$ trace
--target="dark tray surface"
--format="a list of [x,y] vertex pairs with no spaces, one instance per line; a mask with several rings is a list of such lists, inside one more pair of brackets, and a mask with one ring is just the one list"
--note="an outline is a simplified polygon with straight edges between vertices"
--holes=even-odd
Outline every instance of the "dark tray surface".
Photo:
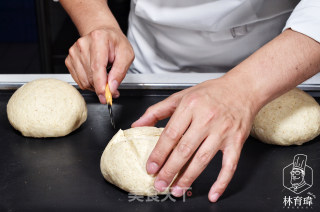
[[[13,92],[0,91],[0,131],[1,135],[0,146],[0,211],[140,211],[224,211],[288,211],[292,209],[284,209],[283,198],[287,196],[298,196],[282,186],[282,169],[292,162],[294,155],[300,153],[308,155],[307,164],[314,169],[314,184],[308,191],[316,195],[311,210],[320,212],[320,143],[318,138],[302,146],[282,147],[263,144],[250,136],[245,143],[237,170],[227,190],[217,203],[213,204],[208,201],[207,194],[221,167],[221,153],[218,153],[203,173],[192,186],[192,196],[186,196],[185,201],[178,199],[174,202],[169,199],[163,202],[147,201],[146,196],[141,203],[137,200],[130,202],[128,194],[105,181],[100,172],[100,157],[107,143],[116,132],[111,126],[106,106],[98,104],[96,96],[84,93],[88,108],[88,119],[79,129],[67,136],[59,138],[42,139],[26,138],[12,128],[8,121],[6,113],[6,105]],[[149,106],[165,98],[165,96],[132,96],[124,94],[120,99],[115,101],[113,108],[117,126],[126,129],[130,127],[131,123],[138,119]],[[167,121],[161,121],[158,126],[164,127]],[[299,196],[308,196],[306,191]]]

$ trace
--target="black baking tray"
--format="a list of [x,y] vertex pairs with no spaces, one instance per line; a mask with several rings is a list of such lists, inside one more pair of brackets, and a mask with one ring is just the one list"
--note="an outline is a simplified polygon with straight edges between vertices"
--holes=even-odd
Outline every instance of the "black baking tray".
[[[86,92],[82,92],[88,106],[88,119],[79,129],[69,135],[59,138],[47,138],[39,139],[23,137],[20,133],[12,128],[7,118],[6,111],[7,102],[14,91],[0,90],[0,205],[0,211],[137,211],[141,212],[172,211],[307,211],[320,211],[320,146],[319,137],[301,146],[282,147],[264,144],[251,137],[248,138],[243,148],[237,170],[228,188],[217,203],[210,203],[207,197],[208,191],[215,180],[221,167],[222,154],[218,153],[206,169],[194,183],[185,198],[174,198],[168,195],[166,200],[161,196],[157,199],[140,198],[130,195],[105,181],[100,172],[100,157],[108,142],[116,132],[111,125],[106,105],[101,105],[94,94]],[[162,100],[175,91],[163,90],[123,90],[120,98],[114,101],[113,110],[116,124],[118,128],[125,129],[130,128],[131,124],[140,117],[149,106]],[[296,154],[307,154],[307,165],[313,169],[313,186],[306,191],[298,195],[290,191],[283,186],[283,168],[290,164]],[[290,206],[284,203],[284,198],[289,198],[300,197],[304,198],[311,197],[312,204],[303,204],[299,207],[294,205],[294,200]],[[159,122],[157,126],[164,127],[167,120]]]

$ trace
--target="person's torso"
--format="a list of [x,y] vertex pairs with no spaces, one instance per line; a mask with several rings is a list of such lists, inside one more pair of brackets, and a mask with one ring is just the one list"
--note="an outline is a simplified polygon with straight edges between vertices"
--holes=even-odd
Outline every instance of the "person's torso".
[[299,1],[295,0],[185,0],[181,1],[163,0],[132,0],[129,21],[128,38],[134,49],[136,57],[131,68],[131,72],[139,72],[144,73],[148,72],[157,73],[174,72],[178,71],[183,72],[216,72],[227,71],[236,65],[255,51],[280,33],[293,9]]

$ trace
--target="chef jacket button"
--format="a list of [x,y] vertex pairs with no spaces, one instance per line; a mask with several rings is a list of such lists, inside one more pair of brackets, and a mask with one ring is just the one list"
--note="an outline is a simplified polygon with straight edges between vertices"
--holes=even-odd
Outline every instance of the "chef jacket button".
[[242,36],[248,33],[247,25],[245,25],[241,26],[235,27],[231,29],[231,33],[234,39],[235,38],[241,36]]

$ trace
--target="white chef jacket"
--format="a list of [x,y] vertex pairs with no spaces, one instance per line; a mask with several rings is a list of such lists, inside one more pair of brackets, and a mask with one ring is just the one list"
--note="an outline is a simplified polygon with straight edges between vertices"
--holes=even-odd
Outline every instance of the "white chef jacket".
[[320,40],[320,0],[274,0],[132,0],[129,18],[128,38],[133,47],[136,57],[128,73],[157,73],[180,72],[225,72],[229,70],[276,36],[284,29],[290,28],[307,35],[318,41]]

